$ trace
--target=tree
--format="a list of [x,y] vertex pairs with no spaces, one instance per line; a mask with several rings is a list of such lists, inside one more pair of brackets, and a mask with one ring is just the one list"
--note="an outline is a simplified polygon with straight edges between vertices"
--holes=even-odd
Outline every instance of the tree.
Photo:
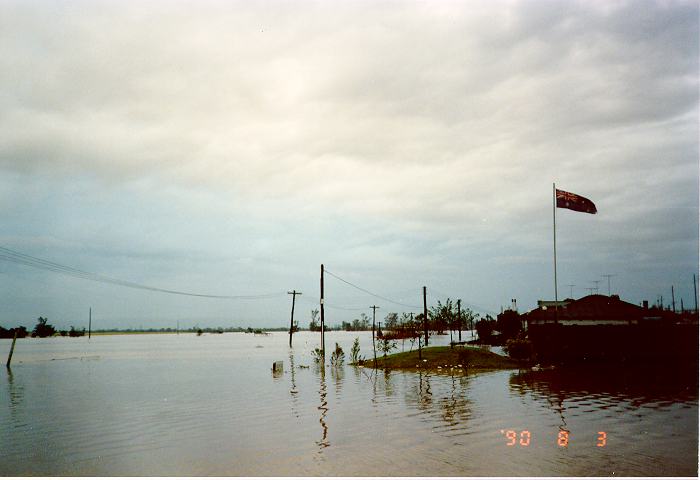
[[383,354],[385,358],[391,350],[395,349],[397,345],[395,341],[384,337],[377,339],[377,347]]
[[475,313],[471,309],[467,307],[461,311],[461,319],[458,317],[456,321],[458,322],[457,329],[460,325],[462,330],[469,330],[473,329],[473,322],[475,318]]
[[443,334],[447,328],[451,328],[457,315],[453,310],[453,304],[450,298],[447,299],[444,305],[438,300],[437,305],[432,307],[429,312],[430,329],[434,330],[439,334]]
[[520,316],[516,311],[508,309],[497,316],[496,324],[496,328],[501,334],[503,342],[515,337],[522,331],[522,325]]
[[319,314],[319,310],[317,309],[312,309],[311,312],[311,321],[309,325],[309,330],[312,331],[320,331],[320,325],[318,322],[317,318]]
[[490,339],[495,326],[495,322],[488,314],[487,317],[476,322],[475,328],[480,341],[483,342],[488,342]]
[[384,321],[384,325],[386,330],[396,330],[399,325],[398,318],[398,313],[392,312],[390,312],[385,316]]
[[56,332],[55,328],[51,325],[47,323],[48,319],[43,317],[39,317],[38,322],[34,329],[32,333],[32,337],[38,337],[43,338],[51,336],[55,334]]

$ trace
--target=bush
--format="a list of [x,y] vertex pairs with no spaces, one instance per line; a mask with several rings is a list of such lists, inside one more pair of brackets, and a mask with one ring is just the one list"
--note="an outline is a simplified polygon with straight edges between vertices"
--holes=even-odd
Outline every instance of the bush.
[[523,338],[508,339],[503,350],[512,358],[516,360],[528,360],[532,357],[533,353],[533,347],[531,341],[527,339]]
[[350,356],[351,363],[356,364],[361,360],[362,360],[359,354],[360,354],[360,350],[359,339],[360,338],[356,337],[352,346]]
[[43,338],[53,336],[56,332],[55,328],[51,325],[47,323],[47,318],[39,317],[38,322],[34,329],[32,333],[32,337],[38,337]]
[[389,352],[397,347],[396,342],[387,338],[382,338],[377,341],[377,349],[384,354],[385,358]]
[[335,350],[332,352],[330,361],[331,365],[338,366],[343,364],[344,363],[345,355],[343,349],[336,342],[335,346]]
[[477,322],[475,326],[476,331],[480,342],[486,342],[490,341],[495,325],[495,321],[487,317],[486,319],[482,319]]
[[315,363],[322,363],[323,357],[323,353],[321,349],[319,348],[315,348],[311,353],[313,359]]

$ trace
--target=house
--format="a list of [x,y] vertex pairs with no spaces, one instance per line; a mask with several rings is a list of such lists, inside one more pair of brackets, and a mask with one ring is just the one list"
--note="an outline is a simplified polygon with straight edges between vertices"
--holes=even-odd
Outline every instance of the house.
[[539,357],[548,360],[636,360],[681,359],[698,361],[698,322],[684,322],[681,315],[665,310],[636,305],[622,300],[616,295],[609,296],[594,294],[576,300],[568,299],[558,302],[540,301],[537,308],[523,315],[528,329],[528,335]]

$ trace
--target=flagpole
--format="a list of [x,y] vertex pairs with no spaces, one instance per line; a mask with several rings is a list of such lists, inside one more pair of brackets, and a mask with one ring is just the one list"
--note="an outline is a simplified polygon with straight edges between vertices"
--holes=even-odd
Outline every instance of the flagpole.
[[554,268],[554,281],[555,303],[555,324],[559,323],[558,322],[558,298],[557,275],[556,248],[556,187],[554,182],[553,184],[553,246]]

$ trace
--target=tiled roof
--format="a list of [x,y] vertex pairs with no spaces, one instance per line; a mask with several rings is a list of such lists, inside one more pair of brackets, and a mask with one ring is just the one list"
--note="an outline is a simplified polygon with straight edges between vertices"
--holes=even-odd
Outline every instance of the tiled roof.
[[[563,307],[559,307],[557,313],[559,319],[589,319],[624,320],[641,319],[647,311],[641,307],[621,300],[616,296],[609,296],[595,294],[583,297],[577,300],[572,301]],[[527,320],[544,319],[553,319],[555,315],[555,307],[549,307],[544,310],[540,308],[531,311],[525,314]]]

